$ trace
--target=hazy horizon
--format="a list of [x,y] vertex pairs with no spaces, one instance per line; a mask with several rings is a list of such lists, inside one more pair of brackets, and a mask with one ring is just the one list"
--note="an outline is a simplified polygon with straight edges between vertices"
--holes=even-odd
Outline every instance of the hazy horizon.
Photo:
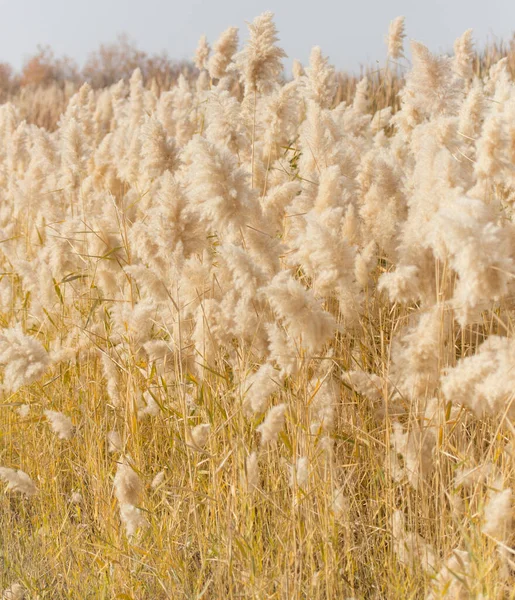
[[75,3],[63,0],[26,0],[15,4],[1,1],[3,30],[0,40],[0,61],[8,62],[17,70],[21,69],[25,60],[36,52],[38,45],[50,45],[57,56],[67,55],[82,65],[88,54],[101,44],[114,42],[119,34],[126,34],[142,50],[151,53],[166,51],[171,58],[179,60],[191,59],[201,34],[206,34],[211,45],[228,26],[237,26],[240,30],[240,43],[247,39],[247,22],[266,10],[274,12],[281,45],[289,56],[284,65],[288,70],[294,57],[306,63],[312,46],[319,45],[337,68],[352,71],[359,71],[360,66],[383,62],[386,55],[384,40],[390,21],[399,15],[405,15],[407,38],[422,41],[434,52],[450,52],[454,40],[468,28],[474,29],[474,38],[479,48],[494,39],[509,40],[512,32],[511,23],[515,21],[515,4],[509,5],[501,0],[493,0],[486,15],[483,2],[458,0],[451,3],[444,0],[427,3],[399,0],[385,2],[366,0],[351,7],[324,0],[312,5],[295,3],[290,0],[277,0],[265,3],[249,0],[221,0],[215,4],[194,0],[187,4],[160,0],[110,0]]

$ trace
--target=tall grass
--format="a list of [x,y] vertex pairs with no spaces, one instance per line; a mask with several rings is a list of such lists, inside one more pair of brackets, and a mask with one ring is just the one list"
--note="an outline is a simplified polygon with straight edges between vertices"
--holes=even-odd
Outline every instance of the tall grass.
[[342,87],[340,78],[320,48],[313,48],[309,66],[295,65],[293,81],[284,81],[278,35],[270,13],[254,20],[243,49],[238,52],[237,30],[226,30],[212,51],[204,38],[196,55],[198,76],[180,79],[169,91],[146,85],[138,69],[128,81],[95,90],[86,84],[68,99],[55,128],[28,123],[26,99],[0,105],[0,319],[1,400],[0,405],[0,586],[6,598],[286,598],[513,598],[515,557],[513,544],[514,370],[513,314],[515,251],[513,217],[515,88],[505,60],[478,63],[469,31],[456,44],[454,57],[434,56],[420,42],[412,42],[413,66],[400,78],[393,67],[404,49],[402,19],[390,29],[390,58],[382,71]]

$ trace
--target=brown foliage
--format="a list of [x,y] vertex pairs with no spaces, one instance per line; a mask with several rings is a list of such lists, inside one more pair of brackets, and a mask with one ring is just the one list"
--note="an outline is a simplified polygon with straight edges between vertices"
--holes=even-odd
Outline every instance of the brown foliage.
[[79,70],[75,62],[69,57],[56,58],[51,48],[47,46],[39,46],[37,53],[25,62],[21,75],[20,86],[47,86],[54,82],[63,83],[67,81],[76,81],[80,79]]
[[170,59],[165,53],[150,55],[138,49],[136,45],[125,35],[120,35],[115,43],[103,44],[95,51],[90,54],[82,71],[82,76],[84,80],[89,82],[92,87],[99,88],[111,85],[122,79],[129,79],[133,71],[137,68],[141,70],[144,80],[148,82],[154,79],[161,88],[168,87],[175,82],[179,75],[184,69],[192,70],[191,66],[186,63],[178,63]]

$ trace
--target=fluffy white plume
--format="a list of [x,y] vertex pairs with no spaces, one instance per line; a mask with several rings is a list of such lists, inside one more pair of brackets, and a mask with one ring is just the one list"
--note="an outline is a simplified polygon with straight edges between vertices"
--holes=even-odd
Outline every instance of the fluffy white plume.
[[118,463],[116,474],[114,480],[114,487],[115,495],[120,504],[131,504],[136,505],[140,502],[143,486],[139,477],[125,457],[121,462]]
[[508,406],[508,415],[515,416],[515,406],[513,402],[513,391],[515,383],[515,374],[512,366],[515,359],[515,341],[511,339],[497,336],[490,336],[479,348],[477,354],[462,359],[442,377],[442,392],[447,399],[465,406],[471,410],[479,417],[487,415],[501,415]]
[[151,483],[151,489],[155,490],[161,486],[165,480],[166,474],[164,470],[162,470],[156,474],[153,479]]
[[261,446],[265,446],[276,441],[279,433],[282,429],[284,424],[286,408],[286,404],[281,404],[271,408],[266,415],[265,419],[261,425],[256,429],[261,435]]
[[249,491],[253,491],[255,488],[259,487],[259,461],[257,452],[253,452],[246,458],[246,471],[247,487]]
[[245,380],[245,385],[247,389],[246,394],[246,402],[250,408],[254,413],[260,413],[266,410],[268,400],[271,395],[280,388],[281,380],[280,374],[269,364],[264,364],[257,371]]
[[388,50],[388,56],[395,60],[399,59],[404,55],[403,42],[405,35],[404,31],[405,25],[405,16],[399,16],[390,23],[388,35],[386,39]]
[[272,307],[278,316],[284,320],[290,334],[297,339],[301,339],[309,352],[313,353],[320,349],[323,345],[333,334],[336,329],[336,323],[334,317],[322,309],[311,291],[306,289],[287,272],[280,272],[264,290],[264,292]]
[[71,439],[73,436],[75,428],[70,418],[58,411],[45,410],[44,413],[53,431],[60,439],[67,440]]
[[120,517],[126,529],[126,533],[129,538],[135,535],[136,531],[141,528],[145,527],[146,521],[141,511],[137,506],[141,502],[143,487],[142,482],[138,475],[130,464],[128,458],[124,457],[122,461],[118,463],[116,474],[114,480],[114,493],[119,503]]
[[123,452],[123,443],[120,434],[116,431],[110,431],[107,436],[108,444],[108,452]]
[[484,509],[483,517],[482,532],[501,542],[507,542],[512,533],[513,527],[513,492],[511,488],[507,488],[498,492],[491,493],[488,501]]
[[22,600],[26,597],[25,594],[25,590],[22,585],[18,583],[13,583],[9,588],[4,591],[2,596],[3,600]]
[[275,44],[278,40],[276,27],[273,21],[273,12],[264,12],[249,25],[250,37],[244,49],[233,58],[242,76],[247,92],[267,92],[277,81],[283,69],[281,59],[286,56],[285,52]]
[[200,424],[191,429],[191,436],[190,445],[195,449],[202,449],[206,445],[209,438],[209,434],[211,428],[209,424]]
[[293,487],[296,485],[300,488],[305,488],[308,482],[309,474],[309,462],[307,457],[299,457],[296,462],[296,464],[290,467],[290,486]]
[[199,41],[195,54],[195,65],[198,69],[202,69],[206,68],[208,59],[210,52],[210,48],[205,35],[202,35]]
[[0,335],[0,364],[4,364],[4,386],[10,391],[16,391],[21,387],[29,384],[37,380],[42,376],[49,364],[49,358],[47,353],[39,341],[36,339],[23,333],[20,325],[13,328],[3,330]]
[[232,58],[236,51],[238,46],[238,29],[235,27],[231,27],[224,31],[213,47],[213,53],[209,59],[208,64],[209,73],[211,77],[220,79],[226,75],[228,66],[230,65]]
[[0,467],[0,479],[7,483],[7,491],[12,491],[21,493],[29,497],[34,495],[38,491],[34,483],[27,473],[21,470],[18,470],[5,467]]

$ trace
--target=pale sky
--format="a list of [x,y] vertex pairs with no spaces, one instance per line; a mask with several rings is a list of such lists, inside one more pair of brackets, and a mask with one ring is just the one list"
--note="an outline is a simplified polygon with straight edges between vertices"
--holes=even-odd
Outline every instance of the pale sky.
[[290,58],[284,63],[288,69],[294,57],[306,64],[311,46],[319,45],[337,68],[358,71],[360,64],[383,64],[385,57],[384,36],[392,19],[400,15],[406,16],[406,37],[424,42],[432,51],[451,51],[454,39],[471,27],[478,46],[494,38],[509,39],[515,28],[515,2],[511,0],[315,0],[132,0],[0,0],[0,61],[10,62],[17,70],[21,67],[25,58],[34,53],[38,44],[49,44],[58,56],[66,54],[82,64],[88,53],[100,44],[114,41],[118,34],[125,32],[141,49],[151,53],[166,50],[172,58],[183,59],[191,57],[202,34],[206,34],[211,44],[228,26],[240,27],[240,41],[247,38],[246,22],[268,9],[274,12],[281,45]]

